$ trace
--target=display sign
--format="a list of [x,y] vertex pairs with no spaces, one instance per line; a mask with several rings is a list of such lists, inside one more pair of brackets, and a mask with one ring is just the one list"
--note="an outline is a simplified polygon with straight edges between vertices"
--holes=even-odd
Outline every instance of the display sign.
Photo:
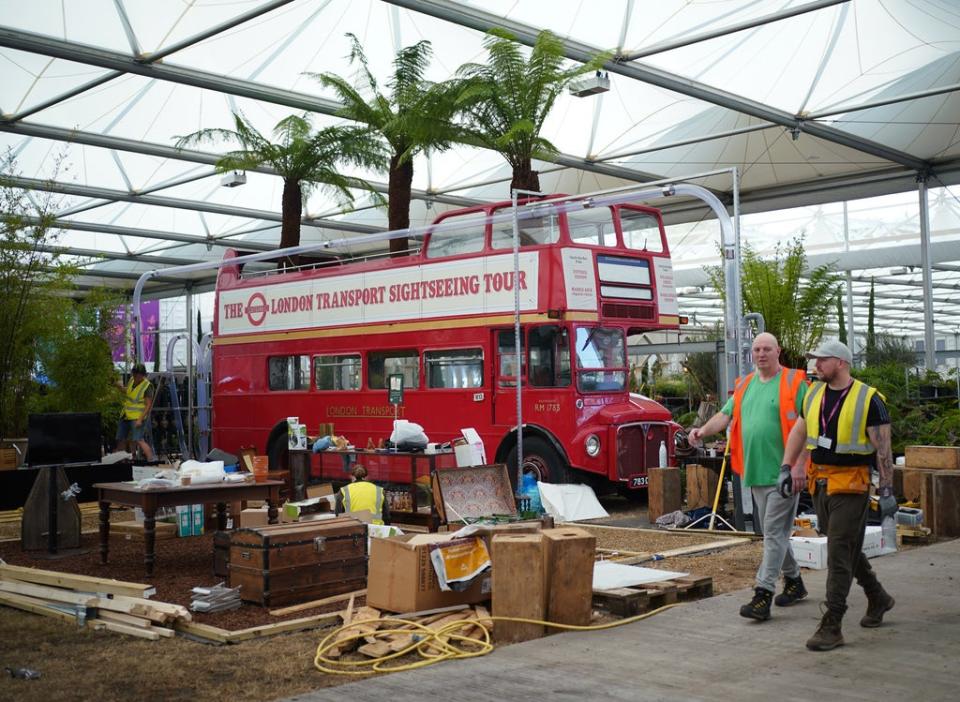
[[392,374],[388,376],[389,399],[389,403],[393,405],[401,405],[403,402],[403,382],[404,378],[402,374]]

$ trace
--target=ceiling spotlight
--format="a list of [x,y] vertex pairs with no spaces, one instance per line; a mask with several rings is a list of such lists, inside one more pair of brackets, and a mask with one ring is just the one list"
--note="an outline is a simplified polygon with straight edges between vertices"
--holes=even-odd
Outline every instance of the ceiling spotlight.
[[797,125],[790,128],[789,131],[791,135],[793,141],[798,141],[801,133],[801,129],[799,125]]
[[592,76],[587,76],[571,82],[568,87],[569,93],[577,97],[586,97],[592,95],[609,91],[610,87],[610,80],[608,74],[599,70]]
[[245,184],[247,181],[246,175],[244,171],[233,171],[223,175],[221,179],[221,186],[232,188]]

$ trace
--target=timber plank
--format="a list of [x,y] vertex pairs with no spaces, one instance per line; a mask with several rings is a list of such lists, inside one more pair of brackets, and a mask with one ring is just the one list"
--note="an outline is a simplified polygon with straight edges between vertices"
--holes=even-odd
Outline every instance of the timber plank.
[[99,578],[91,576],[78,575],[5,564],[1,564],[0,569],[0,578],[92,592],[147,598],[156,592],[155,587],[151,585]]
[[11,607],[42,616],[54,618],[66,622],[76,624],[77,620],[77,616],[66,612],[62,611],[51,606],[49,601],[19,594],[2,592],[0,595],[0,603]]
[[228,643],[235,643],[256,638],[261,638],[277,634],[305,630],[334,624],[339,620],[340,614],[334,613],[332,614],[323,614],[255,627],[230,632]]
[[270,615],[281,616],[326,605],[354,599],[366,595],[367,590],[364,588],[353,592],[336,595],[274,610],[270,610]]

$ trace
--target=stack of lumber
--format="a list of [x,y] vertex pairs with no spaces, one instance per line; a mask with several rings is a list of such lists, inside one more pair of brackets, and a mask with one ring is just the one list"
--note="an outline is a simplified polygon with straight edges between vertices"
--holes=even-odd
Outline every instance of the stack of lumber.
[[0,604],[73,623],[97,630],[106,630],[152,640],[173,637],[176,623],[191,620],[191,615],[184,606],[148,600],[156,591],[149,585],[15,566],[0,562]]

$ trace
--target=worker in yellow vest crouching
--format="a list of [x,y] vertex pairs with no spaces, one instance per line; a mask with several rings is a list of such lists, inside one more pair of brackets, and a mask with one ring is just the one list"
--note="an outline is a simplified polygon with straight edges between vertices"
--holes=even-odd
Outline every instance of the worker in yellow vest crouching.
[[336,513],[348,513],[369,512],[372,516],[371,523],[380,525],[389,523],[388,509],[385,500],[384,489],[366,480],[367,476],[366,468],[358,465],[352,470],[353,482],[341,488],[337,497]]

